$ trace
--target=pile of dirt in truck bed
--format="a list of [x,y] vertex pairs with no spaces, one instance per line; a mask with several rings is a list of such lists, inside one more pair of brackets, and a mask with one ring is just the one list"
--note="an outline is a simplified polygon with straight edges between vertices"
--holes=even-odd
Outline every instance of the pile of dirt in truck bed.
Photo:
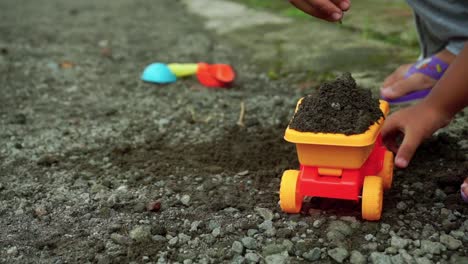
[[333,81],[321,84],[317,91],[305,97],[302,101],[290,124],[290,128],[303,132],[341,133],[346,135],[359,134],[365,132],[369,127],[380,119],[384,115],[379,107],[379,100],[372,96],[371,91],[358,87],[355,82],[350,73],[344,73]]

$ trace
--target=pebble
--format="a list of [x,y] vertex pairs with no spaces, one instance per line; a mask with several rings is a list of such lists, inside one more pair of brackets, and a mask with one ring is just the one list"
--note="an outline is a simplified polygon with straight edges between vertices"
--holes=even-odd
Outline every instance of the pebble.
[[191,240],[191,237],[183,233],[179,233],[181,234],[178,234],[178,241],[182,244],[184,244]]
[[264,256],[270,255],[279,254],[285,251],[287,251],[287,248],[282,244],[268,244],[262,248],[262,252]]
[[270,220],[269,221],[273,220],[274,215],[273,215],[272,211],[266,208],[257,207],[256,206],[255,211],[266,221]]
[[258,224],[258,228],[264,230],[268,230],[273,228],[273,224],[271,220],[266,220],[263,222],[259,225]]
[[446,199],[447,195],[441,190],[440,189],[436,189],[435,192],[434,197],[435,195],[435,197],[438,201],[442,201]]
[[344,248],[339,247],[329,250],[327,252],[330,257],[339,263],[343,263],[344,260],[349,256],[349,252]]
[[191,199],[190,195],[184,194],[180,199],[180,201],[183,205],[188,206],[190,205],[190,199]]
[[376,252],[372,252],[370,256],[371,263],[376,264],[392,264],[391,259],[388,255],[382,253]]
[[345,222],[340,220],[330,222],[328,229],[330,231],[337,231],[341,233],[346,236],[348,236],[352,234],[353,232],[352,228]]
[[243,253],[244,249],[244,247],[242,243],[238,241],[234,241],[231,247],[231,250],[235,253],[239,254],[240,256]]
[[112,241],[118,244],[123,245],[127,245],[131,243],[130,239],[126,236],[116,233],[112,233],[110,237]]
[[190,232],[194,232],[197,231],[199,226],[202,222],[203,221],[195,221],[193,222],[192,222],[190,230]]
[[403,259],[405,263],[414,263],[414,258],[410,254],[405,251],[407,250],[400,249],[399,252],[399,254]]
[[265,259],[266,264],[283,264],[287,263],[288,257],[288,255],[283,253],[281,254],[276,254],[267,256]]
[[178,242],[178,237],[174,237],[170,239],[169,238],[168,244],[172,246],[176,245]]
[[366,241],[371,241],[375,240],[375,236],[371,234],[366,234],[368,235],[364,235],[366,236],[364,237]]
[[255,239],[251,237],[245,237],[241,239],[241,241],[244,247],[248,249],[252,249],[253,250],[257,248],[257,244]]
[[260,260],[260,256],[257,254],[253,252],[250,252],[245,255],[245,257],[246,261],[250,263],[258,263]]
[[407,247],[409,242],[407,239],[404,239],[400,237],[396,236],[392,236],[391,241],[391,246],[397,249],[403,249]]
[[279,229],[278,229],[277,233],[277,237],[282,238],[290,238],[292,237],[294,233],[292,232],[294,231],[288,228],[281,228]]
[[220,236],[221,232],[221,231],[220,227],[215,228],[212,232],[212,234],[215,238],[216,237]]
[[38,217],[41,217],[47,215],[48,213],[45,207],[43,206],[39,206],[34,209],[34,215]]
[[421,250],[426,253],[434,254],[439,255],[437,254],[441,254],[441,252],[445,250],[445,246],[438,242],[434,242],[427,240],[422,240],[421,243]]
[[147,203],[146,208],[147,211],[154,212],[159,212],[161,208],[161,202],[159,201],[150,201],[152,202]]
[[[231,261],[231,264],[241,264],[245,263],[245,259],[244,257],[240,255],[236,255]],[[206,263],[208,263],[207,261]]]
[[401,202],[398,202],[396,207],[397,207],[398,210],[403,211],[407,209],[407,207],[406,203],[402,202],[404,201],[399,201]]
[[320,248],[316,247],[314,248],[307,252],[302,255],[303,258],[310,261],[315,261],[321,258],[321,252]]
[[130,238],[138,242],[143,242],[147,241],[151,239],[151,227],[149,226],[143,225],[145,226],[138,226],[134,228],[130,231]]
[[444,234],[440,236],[440,242],[445,245],[448,249],[452,250],[456,250],[462,246],[462,242],[459,240],[449,235]]
[[398,254],[396,255],[394,255],[390,257],[391,259],[392,264],[405,264],[405,262],[402,256]]
[[350,263],[353,264],[365,264],[367,261],[365,256],[361,253],[359,251],[353,250],[351,253],[350,259]]
[[420,258],[415,258],[417,264],[430,264],[435,263],[433,262],[427,258],[425,257],[418,257]]
[[313,222],[313,227],[315,228],[319,228],[327,221],[324,219],[318,219]]
[[18,254],[18,250],[16,246],[15,246],[8,248],[6,253],[11,256],[16,256]]

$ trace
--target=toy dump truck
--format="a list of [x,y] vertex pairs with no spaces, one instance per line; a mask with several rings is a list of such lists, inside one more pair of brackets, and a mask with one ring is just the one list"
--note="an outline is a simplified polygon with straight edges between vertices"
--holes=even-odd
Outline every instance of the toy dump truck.
[[[381,216],[383,203],[383,191],[391,188],[393,175],[393,153],[387,150],[382,142],[380,131],[389,110],[388,102],[380,100],[380,108],[384,116],[363,133],[354,135],[327,133],[301,132],[287,127],[284,137],[286,141],[295,143],[300,165],[300,170],[286,170],[283,174],[280,187],[280,206],[283,211],[289,213],[300,213],[304,196],[352,200],[357,201],[362,200],[362,218],[366,220],[379,220]],[[302,100],[302,99],[297,103],[296,112]]]

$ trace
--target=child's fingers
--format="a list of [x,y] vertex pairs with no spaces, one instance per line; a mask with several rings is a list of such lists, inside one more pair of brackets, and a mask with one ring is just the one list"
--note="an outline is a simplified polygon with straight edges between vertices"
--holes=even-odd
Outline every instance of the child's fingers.
[[289,0],[289,2],[299,9],[308,14],[315,17],[332,22],[337,21],[342,18],[342,11],[331,2],[327,0]]
[[351,5],[351,4],[350,0],[332,0],[333,3],[343,11],[345,11],[349,10],[349,9]]
[[395,159],[395,165],[400,168],[406,168],[408,165],[413,156],[421,142],[422,139],[423,138],[413,131],[405,131],[405,133],[403,141],[398,150]]
[[337,21],[341,19],[342,17],[342,10],[331,1],[329,0],[307,0],[313,8],[320,11],[325,15],[327,16],[327,20],[332,21]]
[[383,141],[387,148],[391,151],[395,153],[397,153],[399,147],[397,142],[398,138],[404,135],[401,127],[399,123],[395,121],[390,117],[385,121],[385,123],[381,132],[382,133]]

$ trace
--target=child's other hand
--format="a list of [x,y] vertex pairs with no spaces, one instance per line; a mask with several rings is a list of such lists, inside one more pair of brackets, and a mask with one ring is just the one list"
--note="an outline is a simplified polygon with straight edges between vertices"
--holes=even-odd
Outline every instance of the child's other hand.
[[289,0],[294,6],[306,13],[310,15],[327,21],[334,22],[341,20],[343,16],[343,12],[348,10],[350,8],[351,4],[350,0]]
[[[392,151],[397,153],[395,159],[395,165],[400,168],[404,168],[407,167],[413,156],[416,150],[423,140],[430,137],[437,130],[449,124],[451,117],[449,117],[445,114],[436,110],[430,105],[429,105],[422,102],[416,105],[402,109],[389,116],[386,120],[382,129],[382,134],[385,145]],[[400,146],[398,144],[399,136],[404,136]]]

